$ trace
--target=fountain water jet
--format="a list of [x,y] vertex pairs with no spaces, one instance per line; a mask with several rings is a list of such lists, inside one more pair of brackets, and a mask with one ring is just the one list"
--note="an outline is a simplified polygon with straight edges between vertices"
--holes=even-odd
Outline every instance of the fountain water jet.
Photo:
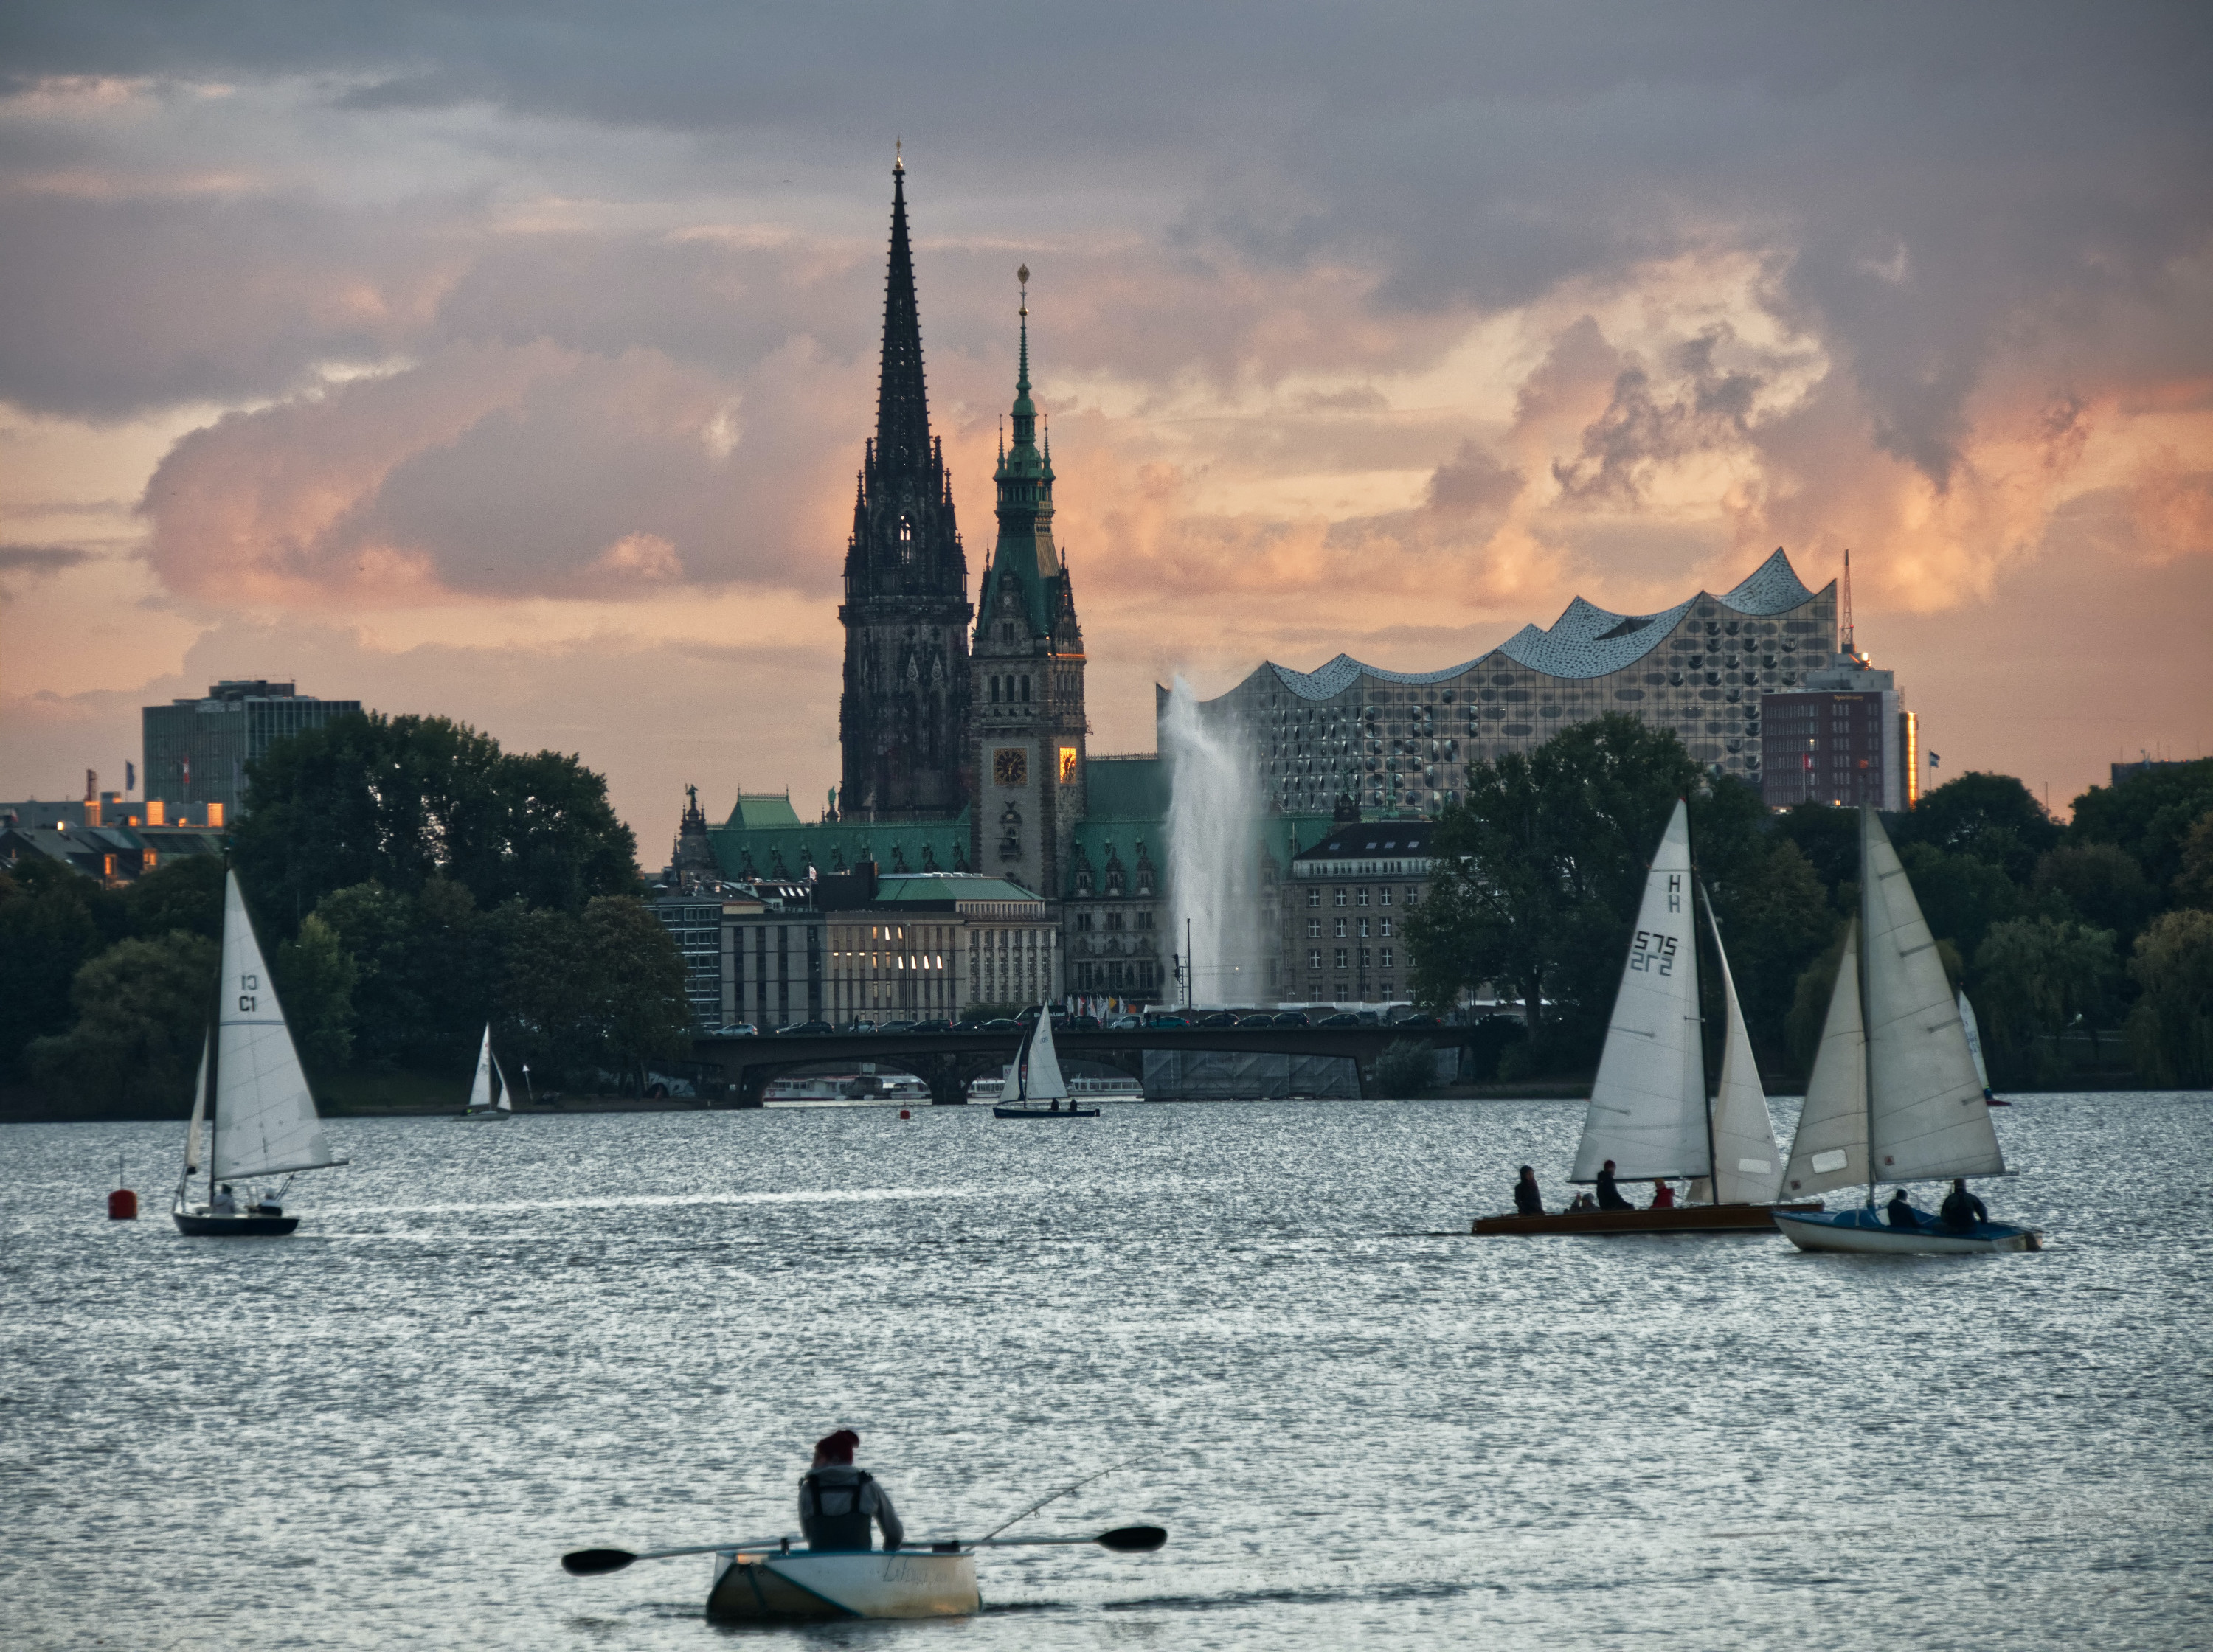
[[1186,679],[1176,676],[1159,729],[1161,752],[1169,765],[1171,792],[1167,824],[1172,925],[1170,947],[1184,954],[1194,1008],[1257,1003],[1264,995],[1254,830],[1262,812],[1254,761],[1232,726],[1204,715]]

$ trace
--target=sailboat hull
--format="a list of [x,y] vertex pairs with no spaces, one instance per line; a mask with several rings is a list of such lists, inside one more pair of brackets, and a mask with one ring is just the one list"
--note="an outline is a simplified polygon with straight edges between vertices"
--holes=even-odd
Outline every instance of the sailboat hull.
[[1775,1225],[1801,1250],[1872,1254],[1973,1254],[2042,1250],[2042,1238],[2039,1231],[2007,1224],[1981,1222],[1965,1234],[1938,1228],[1905,1229],[1891,1227],[1872,1208],[1861,1208],[1819,1215],[1775,1213]]
[[1471,1231],[1477,1235],[1595,1235],[1661,1233],[1685,1234],[1769,1232],[1780,1212],[1818,1213],[1823,1208],[1819,1201],[1789,1205],[1752,1204],[1681,1205],[1661,1209],[1640,1208],[1625,1210],[1591,1210],[1528,1216],[1515,1214],[1477,1218]]
[[461,1114],[450,1116],[458,1120],[500,1120],[512,1118],[511,1111],[497,1108],[485,1108],[466,1111]]
[[1055,1112],[1043,1107],[1018,1106],[995,1106],[993,1111],[995,1119],[1094,1119],[1100,1116],[1100,1109],[1095,1107],[1086,1109],[1070,1107]]
[[981,1606],[972,1554],[900,1551],[822,1553],[747,1554],[722,1558],[705,1610],[710,1619],[723,1622],[783,1622],[849,1618],[916,1618],[973,1615]]
[[188,1236],[239,1237],[287,1235],[296,1231],[301,1219],[293,1216],[262,1216],[249,1214],[223,1216],[210,1214],[204,1208],[196,1210],[177,1208],[173,1210],[173,1217],[180,1232]]

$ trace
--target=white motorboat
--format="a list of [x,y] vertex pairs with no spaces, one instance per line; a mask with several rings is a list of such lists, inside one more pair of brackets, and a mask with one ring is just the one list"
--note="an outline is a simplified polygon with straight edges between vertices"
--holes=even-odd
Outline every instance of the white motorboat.
[[911,1618],[972,1615],[981,1609],[973,1553],[902,1549],[898,1551],[729,1552],[719,1554],[706,1608],[709,1618],[722,1621],[789,1621],[812,1618]]
[[491,1045],[489,1022],[485,1024],[479,1055],[466,1107],[460,1118],[466,1119],[501,1119],[513,1117],[511,1089],[498,1065]]
[[[296,1173],[345,1164],[348,1155],[330,1147],[247,912],[235,871],[226,875],[223,935],[215,1015],[204,1042],[186,1143],[184,1169],[173,1201],[173,1217],[180,1231],[191,1236],[274,1236],[291,1234],[300,1218],[284,1214],[281,1202]],[[192,1178],[199,1170],[203,1124],[210,1125],[207,1198],[197,1204],[186,1200]],[[256,1197],[237,1195],[237,1184],[286,1179]]]
[[1905,873],[1874,810],[1862,808],[1861,826],[1861,911],[1848,936],[1793,1149],[1783,1176],[1787,1193],[1805,1196],[1856,1183],[1866,1188],[1866,1205],[1831,1213],[1776,1211],[1776,1225],[1801,1250],[1904,1254],[1994,1253],[2041,1249],[2041,1235],[2033,1229],[1982,1221],[1958,1228],[1917,1211],[1910,1223],[1893,1223],[1875,1210],[1875,1185],[2005,1175],[2006,1167],[1960,1009]]

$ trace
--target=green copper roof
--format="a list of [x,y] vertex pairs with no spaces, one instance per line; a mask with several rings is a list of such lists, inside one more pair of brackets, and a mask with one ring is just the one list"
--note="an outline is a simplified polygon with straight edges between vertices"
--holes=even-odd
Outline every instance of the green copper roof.
[[785,805],[789,824],[772,822],[757,826],[734,821],[708,833],[724,877],[803,879],[810,864],[824,874],[848,870],[863,860],[875,860],[881,877],[914,872],[966,870],[970,827],[966,810],[955,820],[920,822],[800,823]]
[[801,825],[787,794],[753,795],[740,794],[726,826],[731,828],[753,828]]
[[1038,409],[1031,398],[1027,338],[1026,265],[1020,272],[1026,285],[1021,315],[1016,396],[1010,410],[1013,442],[1003,448],[995,476],[998,536],[979,588],[976,621],[979,634],[997,612],[997,604],[1008,582],[1014,582],[1021,592],[1023,613],[1034,636],[1050,636],[1057,606],[1053,587],[1062,571],[1052,533],[1054,479],[1049,459],[1037,441]]
[[1042,897],[1006,880],[982,875],[892,876],[879,878],[877,903],[891,902],[908,903],[975,901],[1037,901]]

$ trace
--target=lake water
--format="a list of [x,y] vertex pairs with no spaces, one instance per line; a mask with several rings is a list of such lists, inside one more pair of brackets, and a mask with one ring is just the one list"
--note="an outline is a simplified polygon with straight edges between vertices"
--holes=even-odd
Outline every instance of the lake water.
[[[1519,1241],[1418,1236],[1504,1206],[1513,1166],[1533,1162],[1557,1204],[1582,1105],[1484,1102],[1125,1105],[1086,1126],[997,1124],[983,1108],[523,1117],[499,1125],[376,1119],[332,1125],[356,1165],[301,1180],[290,1241],[185,1241],[166,1216],[181,1125],[0,1128],[0,1642],[15,1647],[697,1649],[758,1643],[888,1649],[1580,1647],[1623,1639],[1686,1648],[2198,1648],[2213,1643],[2213,1096],[2039,1096],[1997,1118],[2018,1180],[1984,1187],[1997,1216],[2045,1228],[2044,1253],[1958,1259],[1803,1257],[1777,1237]],[[1015,1549],[981,1558],[985,1614],[967,1622],[725,1631],[704,1620],[704,1556],[573,1580],[556,1563],[570,1546],[706,1544],[783,1533],[812,1440],[850,1424],[916,1534],[975,1534],[1052,1487],[1128,1462],[1016,1530],[1081,1533],[1142,1520],[1171,1528],[1158,1555]],[[134,1224],[101,1219],[119,1150],[145,1204]]]

